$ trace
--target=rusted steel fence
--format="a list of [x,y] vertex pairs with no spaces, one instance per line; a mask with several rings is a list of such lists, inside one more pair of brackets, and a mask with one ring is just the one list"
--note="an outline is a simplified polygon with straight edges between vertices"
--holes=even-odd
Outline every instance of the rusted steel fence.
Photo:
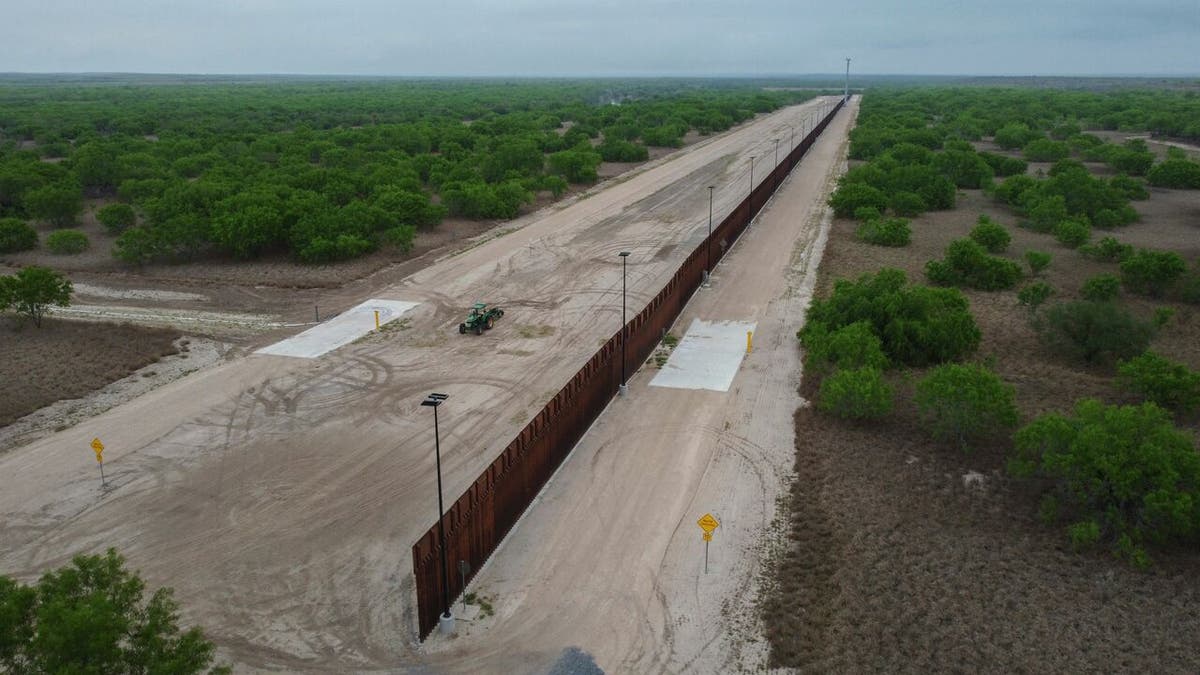
[[[457,573],[459,560],[471,563],[467,584],[499,544],[559,465],[617,392],[621,374],[621,331],[613,335],[508,445],[500,455],[444,513],[444,522],[450,572],[450,596],[455,599],[463,590],[464,579]],[[668,283],[624,328],[630,365],[640,364],[648,358],[702,281],[709,247],[715,264],[727,251],[844,104],[840,102],[814,128],[714,230],[684,262]],[[436,626],[441,610],[442,571],[436,522],[413,546],[413,563],[418,606],[419,633],[422,639]]]

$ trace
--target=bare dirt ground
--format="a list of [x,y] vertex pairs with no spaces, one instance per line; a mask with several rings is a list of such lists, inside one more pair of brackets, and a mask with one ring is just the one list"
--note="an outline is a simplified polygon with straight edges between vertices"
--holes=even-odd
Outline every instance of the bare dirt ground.
[[[891,420],[868,426],[844,424],[803,408],[797,415],[796,480],[790,500],[790,541],[778,557],[777,591],[765,607],[775,663],[810,672],[1198,672],[1200,661],[1190,639],[1200,628],[1199,555],[1180,551],[1156,552],[1155,567],[1143,574],[1104,553],[1075,554],[1061,528],[1044,526],[1036,517],[1037,488],[1006,478],[1004,447],[989,447],[969,455],[933,444],[918,426],[910,399],[914,375],[895,374],[898,408]],[[903,249],[885,249],[855,241],[852,221],[836,220],[822,264],[819,293],[828,293],[834,281],[891,266],[901,268],[918,282],[926,260],[941,257],[947,242],[965,236],[981,212],[1008,226],[1014,240],[1007,255],[1017,260],[1029,248],[1055,255],[1044,279],[1058,291],[1054,300],[1075,299],[1087,277],[1116,273],[1116,265],[1091,261],[1057,244],[1051,236],[1017,228],[1013,214],[976,191],[964,191],[954,211],[927,214],[913,221],[913,244]],[[1111,403],[1131,402],[1111,385],[1112,370],[1078,368],[1043,350],[1013,292],[966,292],[983,335],[979,356],[1015,387],[1023,423],[1046,411],[1069,411],[1078,397],[1093,396]],[[1150,201],[1133,203],[1144,220],[1125,228],[1094,232],[1139,246],[1173,248],[1193,261],[1200,253],[1196,216],[1200,192],[1154,189]],[[1200,368],[1200,318],[1195,307],[1125,295],[1122,302],[1147,319],[1159,305],[1174,306],[1177,315],[1152,344],[1153,350]]]
[[[707,185],[717,184],[714,216],[721,219],[748,190],[747,159],[764,153],[790,127],[810,123],[825,100],[768,114],[743,127],[706,140],[564,205],[529,217],[395,280],[377,273],[321,297],[344,307],[368,297],[419,302],[397,329],[378,332],[317,360],[256,356],[225,361],[149,392],[89,421],[0,456],[0,512],[4,526],[0,570],[29,578],[77,553],[115,546],[154,584],[175,586],[187,619],[204,625],[225,657],[244,669],[332,671],[386,669],[417,664],[410,547],[435,519],[432,423],[419,401],[430,390],[451,395],[441,414],[442,463],[447,495],[457,495],[620,324],[621,269],[616,252],[629,249],[629,307],[638,308],[655,293],[706,232]],[[505,319],[484,338],[456,334],[464,309],[478,299],[505,306]],[[94,435],[105,442],[110,489],[101,491],[87,443]]]
[[0,388],[0,428],[31,412],[61,399],[77,398],[179,350],[175,343],[180,334],[172,330],[143,328],[125,324],[88,324],[52,319],[45,319],[41,328],[12,316],[0,320],[0,380],[6,384]]

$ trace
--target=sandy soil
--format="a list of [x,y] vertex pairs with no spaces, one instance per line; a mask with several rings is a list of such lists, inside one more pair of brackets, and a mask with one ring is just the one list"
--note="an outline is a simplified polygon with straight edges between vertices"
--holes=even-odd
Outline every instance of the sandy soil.
[[[679,335],[693,320],[758,322],[754,345],[727,393],[647,386],[657,371],[649,364],[631,377],[629,397],[616,400],[597,422],[469,589],[492,605],[494,617],[468,609],[461,633],[451,640],[435,635],[426,645],[430,666],[450,672],[532,672],[566,660],[578,648],[607,673],[759,671],[767,655],[754,606],[763,542],[773,523],[777,498],[786,491],[794,441],[790,419],[800,402],[796,387],[800,368],[792,324],[810,300],[828,220],[824,200],[843,166],[847,131],[854,111],[842,113],[715,272],[711,287],[699,291],[675,325]],[[721,522],[711,545],[708,574],[704,574],[704,547],[696,520],[709,511]]]
[[[1080,555],[1071,552],[1061,528],[1044,526],[1036,517],[1037,487],[1004,476],[1004,447],[987,447],[969,456],[932,443],[918,427],[910,400],[913,376],[893,375],[898,390],[896,415],[883,423],[863,426],[844,424],[804,409],[797,414],[796,480],[790,500],[790,539],[778,556],[777,591],[765,608],[775,664],[797,667],[803,672],[1198,672],[1200,661],[1188,638],[1200,629],[1198,568],[1200,555],[1181,551],[1157,551],[1155,568],[1143,574],[1101,552]],[[1007,255],[1018,259],[1028,249],[1045,250],[1056,256],[1044,277],[1058,292],[1057,299],[1074,299],[1087,277],[1117,271],[1114,264],[1094,262],[1058,245],[1051,236],[1018,229],[1013,215],[976,191],[963,191],[956,211],[927,214],[913,221],[913,244],[905,249],[887,249],[856,242],[851,221],[835,221],[821,268],[820,293],[828,292],[834,280],[893,266],[920,280],[924,261],[940,256],[947,242],[966,235],[980,212],[1010,226],[1013,242]],[[966,292],[984,337],[979,356],[1015,387],[1023,422],[1045,411],[1068,411],[1078,397],[1093,396],[1112,403],[1130,401],[1112,386],[1110,370],[1078,368],[1041,348],[1013,292]],[[1199,255],[1195,215],[1200,192],[1154,190],[1149,201],[1134,203],[1144,221],[1125,228],[1094,233],[1142,246],[1177,248],[1191,258]],[[1153,349],[1196,368],[1200,367],[1200,328],[1194,307],[1127,296],[1122,301],[1144,318],[1165,303],[1178,312],[1152,345]]]
[[[416,648],[410,546],[435,518],[431,420],[418,401],[431,389],[451,394],[441,414],[445,492],[456,496],[619,324],[621,271],[616,252],[629,249],[629,305],[636,308],[655,293],[705,232],[708,184],[718,184],[715,217],[721,218],[748,190],[747,157],[763,153],[788,127],[809,121],[822,101],[774,112],[727,134],[713,137],[561,207],[520,219],[496,234],[392,282],[393,267],[320,297],[345,308],[367,297],[421,302],[402,330],[382,331],[316,361],[260,356],[228,361],[167,384],[76,427],[0,456],[0,513],[5,524],[0,571],[29,578],[79,552],[117,546],[152,583],[175,586],[187,619],[204,625],[227,657],[243,668],[322,671],[386,669],[422,661]],[[456,335],[463,310],[477,299],[504,305],[506,317],[486,338]],[[104,438],[111,489],[101,493],[86,444],[94,435]],[[295,314],[308,314],[309,298],[297,293]]]

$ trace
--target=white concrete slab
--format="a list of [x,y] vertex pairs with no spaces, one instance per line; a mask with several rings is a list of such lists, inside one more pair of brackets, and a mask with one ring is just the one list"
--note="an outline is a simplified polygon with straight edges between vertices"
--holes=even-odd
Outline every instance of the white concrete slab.
[[420,303],[393,300],[371,299],[297,335],[259,350],[254,353],[305,358],[315,358],[354,341],[375,329],[375,311],[379,312],[380,327],[398,318]]
[[702,389],[724,392],[730,387],[746,352],[747,332],[756,330],[756,323],[731,321],[708,322],[694,319],[683,338],[670,354],[667,362],[649,384],[653,386],[688,389]]

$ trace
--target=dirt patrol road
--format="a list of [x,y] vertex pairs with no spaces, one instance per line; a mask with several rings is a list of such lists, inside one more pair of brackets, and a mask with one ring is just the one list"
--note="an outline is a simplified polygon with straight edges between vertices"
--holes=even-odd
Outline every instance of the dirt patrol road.
[[[174,586],[188,622],[200,623],[239,670],[363,671],[418,666],[428,650],[416,646],[410,551],[412,543],[436,519],[432,422],[418,401],[431,390],[451,395],[440,414],[443,471],[448,501],[456,497],[539,408],[619,326],[621,273],[617,251],[630,250],[628,283],[631,314],[656,292],[706,231],[708,185],[716,185],[713,222],[718,222],[749,191],[748,157],[756,155],[755,179],[766,174],[762,161],[794,127],[797,136],[832,99],[824,99],[774,113],[666,159],[586,199],[522,219],[470,250],[448,257],[369,297],[420,303],[399,321],[316,360],[256,355],[211,367],[158,389],[80,425],[0,456],[0,571],[28,579],[74,555],[115,546],[154,585]],[[477,299],[500,304],[507,315],[487,337],[458,336],[456,326],[466,308]],[[103,491],[89,443],[94,436],[103,439],[109,488]],[[846,133],[841,120],[825,134],[837,145]],[[732,300],[744,312],[752,305]]]

